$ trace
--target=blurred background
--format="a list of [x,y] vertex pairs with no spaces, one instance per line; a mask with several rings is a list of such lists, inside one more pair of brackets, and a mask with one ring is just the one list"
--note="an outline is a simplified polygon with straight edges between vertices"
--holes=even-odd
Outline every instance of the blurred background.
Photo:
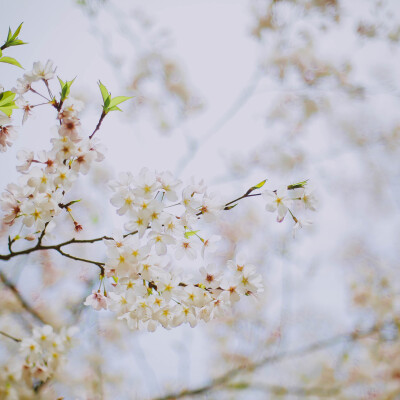
[[[98,313],[80,306],[97,281],[97,271],[85,264],[73,263],[54,254],[39,253],[0,264],[1,271],[14,282],[33,306],[55,326],[79,324],[79,341],[64,367],[42,394],[43,398],[88,399],[169,399],[177,398],[232,399],[400,399],[399,276],[400,192],[400,98],[400,4],[395,0],[213,0],[134,0],[24,1],[1,3],[0,37],[5,39],[8,28],[24,23],[20,37],[30,44],[13,49],[13,54],[28,71],[34,62],[52,59],[62,80],[76,79],[71,94],[86,104],[81,119],[86,132],[92,132],[101,112],[101,97],[96,83],[100,79],[114,95],[135,96],[122,106],[124,113],[112,113],[104,122],[98,136],[107,148],[106,160],[73,189],[83,198],[78,219],[85,228],[80,237],[102,236],[124,225],[109,204],[111,193],[106,183],[123,170],[137,174],[142,167],[160,171],[169,170],[185,182],[193,176],[205,180],[211,189],[231,201],[265,178],[270,189],[308,179],[318,198],[318,211],[307,216],[313,223],[293,234],[293,221],[288,218],[279,224],[260,198],[247,199],[222,217],[215,232],[224,238],[215,260],[222,263],[243,252],[264,276],[265,293],[257,299],[245,299],[225,318],[192,328],[184,326],[169,331],[159,328],[156,333],[133,332],[107,312]],[[22,147],[37,151],[46,147],[55,130],[54,111],[38,108],[23,126],[12,148],[0,156],[1,188],[16,179],[16,154]],[[25,328],[20,319],[24,312],[11,290],[0,287],[0,329],[22,336]],[[14,344],[0,340],[0,358],[3,369],[0,380],[5,386]],[[10,90],[22,71],[0,63],[0,84]],[[7,249],[8,226],[2,225],[1,249]],[[104,248],[80,248],[81,254],[95,254]]]

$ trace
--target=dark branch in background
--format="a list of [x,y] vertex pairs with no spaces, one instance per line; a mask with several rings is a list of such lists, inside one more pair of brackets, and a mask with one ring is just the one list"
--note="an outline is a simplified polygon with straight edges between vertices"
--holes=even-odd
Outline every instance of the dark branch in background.
[[[184,398],[188,396],[202,395],[220,387],[226,389],[227,385],[229,390],[229,382],[241,373],[251,372],[268,364],[272,364],[289,358],[298,357],[305,355],[334,346],[342,342],[354,342],[360,339],[365,338],[379,332],[386,327],[393,325],[396,321],[392,320],[385,323],[374,325],[364,332],[354,331],[349,333],[336,335],[325,340],[319,341],[303,347],[294,350],[290,350],[279,353],[272,356],[267,356],[254,363],[250,363],[240,367],[235,368],[214,379],[207,384],[194,389],[186,389],[179,392],[168,394],[164,396],[155,398],[152,400],[172,400]],[[250,385],[248,389],[252,389]]]
[[255,383],[255,384],[244,382],[238,382],[226,386],[226,390],[243,390],[260,391],[269,393],[273,395],[280,396],[284,396],[289,395],[306,397],[310,396],[327,397],[331,397],[336,396],[340,393],[341,389],[340,387],[307,387],[287,386],[268,384]]
[[46,324],[45,320],[35,311],[21,295],[19,291],[15,285],[1,272],[0,273],[0,279],[3,284],[12,291],[15,296],[19,301],[23,308],[30,314],[38,321],[43,324]]
[[188,141],[190,145],[188,152],[179,162],[176,169],[176,173],[182,173],[187,166],[194,157],[201,147],[203,147],[208,140],[219,131],[221,130],[226,123],[234,117],[239,110],[243,107],[253,94],[262,76],[257,68],[252,76],[248,85],[244,88],[228,110],[204,136],[198,140],[193,139],[189,142],[190,137]]

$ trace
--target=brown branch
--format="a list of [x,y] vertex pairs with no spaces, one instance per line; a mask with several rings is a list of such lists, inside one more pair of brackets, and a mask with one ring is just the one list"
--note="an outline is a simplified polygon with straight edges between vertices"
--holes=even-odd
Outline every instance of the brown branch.
[[[73,238],[67,241],[54,245],[42,245],[42,242],[48,223],[46,223],[45,227],[41,233],[35,246],[21,251],[12,251],[11,244],[14,242],[9,240],[9,254],[0,255],[0,260],[8,261],[12,258],[17,256],[29,254],[33,252],[45,250],[54,250],[66,257],[79,261],[90,263],[98,266],[104,274],[104,263],[96,261],[85,259],[71,255],[62,251],[62,247],[72,244],[76,244],[93,243],[101,241],[104,239],[109,240],[113,238],[107,235],[90,239],[77,239]],[[252,192],[258,189],[257,187],[252,187],[243,195],[233,200],[228,202],[224,205],[223,210],[229,210],[235,206],[237,202],[245,198],[258,196],[262,195],[260,193],[254,194]],[[133,235],[138,233],[137,230],[126,234],[122,237]],[[204,211],[200,211],[195,215],[200,216]],[[61,206],[62,208],[67,207],[70,203]],[[289,185],[288,188],[296,187],[293,185]]]
[[93,132],[89,137],[89,139],[93,139],[92,138],[98,130],[99,130],[103,120],[104,120],[104,119],[106,115],[106,114],[103,109],[103,111],[98,122],[97,126],[96,126],[94,131]]
[[18,338],[17,338],[5,332],[1,331],[0,330],[0,335],[2,335],[16,342],[20,342],[23,340]]
[[19,291],[15,285],[3,274],[5,273],[0,272],[0,279],[3,284],[12,291],[15,296],[19,301],[24,309],[30,314],[38,321],[43,324],[46,324],[46,322],[29,304],[21,295]]
[[104,275],[104,267],[105,263],[82,258],[74,256],[61,250],[61,248],[57,248],[56,251],[62,255],[68,258],[78,261],[89,263],[96,265],[100,268],[101,272],[101,275]]
[[214,379],[207,384],[194,389],[186,389],[179,392],[168,394],[164,396],[155,398],[152,400],[174,400],[187,397],[188,396],[200,395],[211,391],[221,386],[225,387],[230,381],[241,373],[247,372],[251,372],[262,367],[262,366],[282,361],[289,358],[298,357],[334,346],[344,341],[353,342],[372,335],[378,332],[386,326],[393,324],[394,321],[390,321],[379,325],[374,325],[369,329],[363,332],[354,331],[349,333],[339,334],[325,340],[319,341],[303,347],[293,350],[288,350],[271,356],[267,356],[256,362],[232,369]]

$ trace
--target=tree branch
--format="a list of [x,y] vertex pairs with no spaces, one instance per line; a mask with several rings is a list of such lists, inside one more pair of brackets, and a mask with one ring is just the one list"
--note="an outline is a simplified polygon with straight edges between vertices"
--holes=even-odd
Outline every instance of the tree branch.
[[93,132],[89,137],[89,139],[93,139],[92,138],[98,130],[99,130],[103,120],[104,120],[104,119],[106,115],[107,114],[103,111],[101,115],[97,125],[96,126],[94,131]]
[[349,333],[336,335],[325,340],[319,341],[303,347],[294,350],[290,350],[279,353],[272,356],[267,356],[256,362],[232,369],[214,379],[209,383],[194,389],[186,389],[179,392],[168,394],[164,396],[155,398],[152,400],[174,400],[183,398],[190,396],[200,395],[211,391],[220,386],[226,386],[230,381],[241,373],[253,371],[260,368],[265,365],[275,363],[289,358],[298,357],[337,345],[342,341],[353,342],[372,335],[382,330],[385,326],[392,325],[395,321],[392,320],[382,324],[374,325],[369,329],[363,332],[354,331]]
[[251,390],[267,392],[277,396],[284,396],[288,395],[299,396],[306,396],[331,397],[336,396],[340,393],[341,389],[340,387],[307,387],[287,386],[271,384],[264,384],[258,383],[254,384],[246,382],[238,382],[226,386],[226,390]]
[[4,273],[0,272],[0,279],[3,284],[12,291],[15,296],[19,301],[24,309],[30,314],[38,321],[43,324],[46,324],[46,321],[35,311],[21,295],[19,291],[15,285],[6,277]]
[[[48,223],[46,223],[45,227],[39,236],[37,244],[33,247],[24,250],[18,251],[12,251],[9,245],[9,254],[4,255],[0,254],[0,260],[8,261],[12,258],[17,256],[29,254],[33,252],[45,250],[55,250],[64,256],[78,261],[81,261],[97,265],[104,273],[104,263],[85,259],[74,256],[64,252],[61,249],[66,246],[72,244],[76,244],[93,243],[101,241],[104,239],[109,240],[113,238],[109,236],[105,236],[89,239],[77,239],[73,238],[67,241],[54,245],[42,245],[42,242]],[[251,188],[243,195],[225,204],[223,209],[227,210],[231,209],[230,205],[243,199],[249,197],[259,196],[261,193],[255,194],[251,194],[254,189],[255,188]],[[139,233],[137,230],[124,235],[125,237]],[[203,212],[200,211],[195,215],[200,216]]]
[[23,340],[18,338],[17,338],[5,332],[1,331],[0,330],[0,335],[2,335],[16,342],[20,342]]

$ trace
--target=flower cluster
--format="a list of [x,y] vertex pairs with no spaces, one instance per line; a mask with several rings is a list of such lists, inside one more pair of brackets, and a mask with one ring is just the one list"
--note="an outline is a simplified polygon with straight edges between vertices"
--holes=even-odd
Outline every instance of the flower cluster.
[[[107,260],[105,264],[105,275],[114,279],[113,290],[105,295],[99,291],[94,291],[84,303],[98,310],[103,308],[116,312],[119,319],[125,319],[131,329],[146,329],[153,332],[160,324],[166,328],[172,328],[186,322],[193,327],[200,320],[208,321],[225,313],[241,296],[255,294],[262,291],[261,275],[257,274],[254,267],[243,262],[230,262],[224,267],[205,263],[204,258],[219,238],[214,236],[204,239],[196,229],[199,217],[206,223],[212,223],[224,208],[223,204],[217,197],[209,195],[203,182],[190,184],[183,188],[178,202],[178,188],[181,184],[169,172],[153,173],[143,168],[137,177],[124,173],[111,186],[114,191],[111,201],[120,215],[128,214],[128,220],[124,227],[131,232],[126,235],[115,235],[112,240],[104,239],[107,250]],[[200,258],[200,267],[191,270],[189,263]],[[176,265],[181,260],[186,261],[183,272],[179,271]],[[181,211],[175,214],[170,211],[173,206],[180,207]]]
[[21,340],[20,347],[20,351],[24,357],[24,363],[22,367],[22,377],[27,384],[31,386],[32,380],[44,382],[56,371],[62,359],[65,355],[72,345],[74,335],[78,332],[78,328],[74,327],[66,328],[62,328],[59,333],[54,332],[50,325],[46,325],[42,327],[37,327],[33,329],[32,336]]
[[[104,158],[96,138],[87,138],[83,139],[80,135],[80,122],[78,116],[79,107],[72,99],[68,99],[64,102],[59,104],[57,117],[59,121],[58,136],[51,139],[52,147],[49,151],[41,151],[36,155],[31,151],[20,151],[17,157],[21,164],[16,169],[22,174],[17,184],[13,183],[8,185],[6,191],[2,193],[0,201],[1,207],[5,214],[4,223],[13,224],[18,218],[26,228],[32,228],[34,233],[42,231],[47,223],[64,209],[69,211],[68,207],[62,203],[66,193],[71,187],[79,174],[87,174],[93,161],[100,161]],[[44,66],[40,63],[35,63],[32,71],[27,73],[20,79],[15,91],[20,94],[24,93],[31,88],[32,82],[42,79],[45,83],[55,75],[50,61]]]
[[289,211],[296,224],[301,224],[301,222],[296,218],[291,210],[292,205],[308,210],[315,211],[316,209],[316,199],[314,193],[310,191],[301,182],[300,187],[295,187],[296,185],[280,188],[274,191],[266,190],[262,193],[262,197],[266,200],[266,210],[270,212],[277,212],[277,221],[281,223]]
[[[36,92],[32,87],[33,83],[42,80],[47,86],[50,79],[54,78],[55,72],[52,61],[49,60],[44,66],[41,62],[35,62],[31,71],[25,73],[22,78],[18,78],[16,87],[12,88],[12,92],[4,92],[4,88],[0,85],[0,93],[1,91],[3,96],[2,98],[3,102],[6,106],[15,105],[11,108],[18,108],[18,106],[24,110],[23,122],[25,122],[33,107],[24,99],[23,95],[29,91]],[[16,138],[17,134],[15,127],[11,125],[12,119],[1,110],[0,111],[0,151],[4,153],[7,149],[7,146],[11,147],[13,142]],[[16,102],[13,101],[15,94],[10,97],[8,95],[13,93],[20,95]],[[7,101],[4,99],[4,94],[7,94]]]

